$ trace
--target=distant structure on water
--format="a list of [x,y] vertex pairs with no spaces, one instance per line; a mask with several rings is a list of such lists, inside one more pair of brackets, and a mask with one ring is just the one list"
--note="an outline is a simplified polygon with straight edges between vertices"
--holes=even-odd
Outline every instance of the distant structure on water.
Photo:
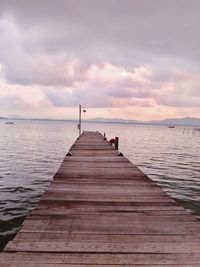
[[189,129],[184,129],[183,131],[183,135],[185,133],[190,134],[188,133],[192,133],[192,135],[196,135],[196,134],[200,135],[200,127],[195,128],[190,129],[188,128]]

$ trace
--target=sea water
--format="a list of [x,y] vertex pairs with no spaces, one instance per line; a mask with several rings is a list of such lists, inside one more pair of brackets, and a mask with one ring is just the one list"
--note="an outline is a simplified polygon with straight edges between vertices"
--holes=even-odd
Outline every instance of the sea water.
[[[12,237],[18,230],[25,217],[36,205],[41,195],[48,186],[68,150],[78,136],[77,123],[58,121],[14,120],[14,124],[6,124],[4,120],[0,120],[0,249],[4,246],[8,239]],[[196,216],[200,218],[200,133],[193,134],[192,128],[181,127],[169,128],[166,126],[153,126],[122,124],[88,123],[82,123],[83,130],[93,130],[105,133],[108,139],[117,136],[119,137],[119,150],[130,160],[148,175],[151,179],[155,181],[169,194],[184,206],[194,212]]]

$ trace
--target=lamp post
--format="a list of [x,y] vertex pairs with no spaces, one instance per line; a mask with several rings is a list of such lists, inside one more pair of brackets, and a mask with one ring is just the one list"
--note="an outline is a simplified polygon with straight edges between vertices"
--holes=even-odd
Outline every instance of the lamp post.
[[79,132],[79,138],[81,134],[81,130],[82,116],[82,112],[85,113],[86,111],[84,107],[82,108],[81,104],[80,106],[79,104],[79,122],[78,126]]

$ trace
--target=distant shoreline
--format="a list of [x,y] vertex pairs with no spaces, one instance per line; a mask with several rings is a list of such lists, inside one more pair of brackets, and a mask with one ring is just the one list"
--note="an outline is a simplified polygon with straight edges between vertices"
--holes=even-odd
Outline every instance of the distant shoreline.
[[[166,119],[166,121],[152,121],[148,122],[132,121],[120,120],[116,121],[111,119],[99,119],[101,120],[95,119],[92,119],[88,120],[83,120],[84,123],[90,123],[109,124],[114,124],[133,125],[140,125],[159,126],[167,126],[172,125],[176,127],[180,126],[193,127],[200,127],[200,118],[195,120],[199,120],[199,123],[185,123],[180,121],[176,122],[172,119],[174,121],[170,121],[170,119]],[[72,119],[58,119],[38,118],[20,118],[4,117],[0,117],[0,120],[7,121],[34,121],[61,122],[77,123],[78,120]]]

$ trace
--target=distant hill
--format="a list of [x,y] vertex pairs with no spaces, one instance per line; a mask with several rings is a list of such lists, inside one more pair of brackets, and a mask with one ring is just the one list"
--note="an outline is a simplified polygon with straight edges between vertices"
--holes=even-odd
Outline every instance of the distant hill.
[[[91,123],[111,123],[130,124],[134,124],[153,125],[172,125],[179,126],[177,125],[196,127],[200,127],[200,118],[185,117],[183,118],[175,118],[160,120],[145,121],[131,120],[127,120],[115,118],[96,118],[85,120],[83,120],[83,121]],[[77,122],[78,118],[76,119],[50,119],[28,118],[17,116],[12,116],[8,117],[0,117],[0,119],[4,119],[21,120],[29,120],[48,121],[60,121]]]
[[196,118],[187,117],[183,118],[175,118],[160,120],[153,120],[145,123],[151,124],[168,125],[175,125],[196,126],[200,126],[200,118]]
[[86,120],[90,122],[106,123],[117,123],[132,124],[130,123],[137,124],[141,124],[141,122],[137,120],[127,120],[115,118],[93,118],[95,119]]
[[200,118],[194,118],[187,117],[183,118],[176,118],[160,120],[145,121],[145,122],[140,121],[136,120],[126,120],[114,118],[113,119],[109,118],[96,118],[89,120],[90,122],[109,123],[115,123],[132,124],[136,124],[161,125],[175,125],[196,126],[200,126]]

